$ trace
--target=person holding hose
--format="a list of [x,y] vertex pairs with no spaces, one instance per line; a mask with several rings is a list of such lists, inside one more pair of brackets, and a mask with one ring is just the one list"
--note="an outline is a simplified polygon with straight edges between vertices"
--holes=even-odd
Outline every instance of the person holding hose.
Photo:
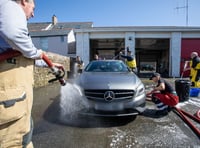
[[119,54],[120,56],[121,57],[126,59],[126,63],[129,68],[135,73],[137,73],[137,68],[136,61],[135,56],[134,58],[131,54],[131,50],[130,52],[129,47],[127,47],[127,55],[123,55],[121,51]]
[[200,88],[200,57],[199,57],[197,52],[192,52],[191,54],[190,69],[190,76],[191,86],[194,87]]
[[174,107],[179,102],[179,98],[176,93],[176,92],[172,86],[171,86],[169,82],[162,78],[159,73],[153,73],[151,77],[150,78],[156,85],[150,93],[147,94],[151,94],[151,99],[149,100],[156,104],[157,109],[156,113],[155,111],[156,116],[164,116],[168,114],[168,113],[171,109],[171,107]]
[[[8,51],[10,54],[15,51],[22,53],[15,57],[11,57],[5,60],[0,59],[0,79],[1,77],[0,86],[0,148],[13,148],[11,147],[19,148],[24,147],[29,148],[33,147],[32,140],[33,124],[31,116],[32,105],[33,101],[33,70],[34,60],[38,59],[42,59],[45,54],[41,49],[37,49],[33,44],[27,28],[27,20],[34,16],[34,12],[35,4],[34,0],[0,0],[0,55],[5,55]],[[64,67],[60,64],[53,63],[55,67]],[[37,63],[43,63],[38,61]]]

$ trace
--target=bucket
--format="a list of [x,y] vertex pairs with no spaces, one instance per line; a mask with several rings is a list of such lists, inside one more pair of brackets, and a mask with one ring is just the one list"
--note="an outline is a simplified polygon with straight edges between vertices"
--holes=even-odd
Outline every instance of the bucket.
[[175,83],[175,87],[177,94],[179,97],[179,101],[181,102],[188,101],[190,96],[190,90],[191,82],[189,80],[185,80],[181,79],[180,80],[176,80]]
[[198,97],[198,96],[200,92],[200,88],[191,88],[190,91],[190,97]]

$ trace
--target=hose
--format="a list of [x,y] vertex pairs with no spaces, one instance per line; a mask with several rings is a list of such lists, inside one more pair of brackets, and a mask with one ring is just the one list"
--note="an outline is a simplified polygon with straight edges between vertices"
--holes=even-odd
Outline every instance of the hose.
[[56,78],[49,80],[49,83],[53,82],[57,80],[59,81],[62,86],[65,86],[66,85],[66,81],[64,79],[65,74],[65,70],[63,68],[59,68],[55,67],[48,57],[44,54],[43,53],[42,58],[46,63],[51,70],[52,74],[56,76],[54,77]]
[[200,109],[193,115],[196,116],[199,120],[200,118]]
[[196,121],[199,123],[200,123],[200,119],[182,110],[176,107],[173,108],[179,113],[179,115],[182,119],[193,131],[198,137],[199,139],[200,137],[200,130],[196,127],[194,125],[186,116],[187,116]]

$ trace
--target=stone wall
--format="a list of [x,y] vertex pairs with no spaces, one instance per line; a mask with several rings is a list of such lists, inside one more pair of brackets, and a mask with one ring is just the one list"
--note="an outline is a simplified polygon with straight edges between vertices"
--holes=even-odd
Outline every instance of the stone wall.
[[[34,86],[35,88],[45,86],[49,84],[48,81],[51,79],[55,78],[55,76],[49,72],[52,71],[48,68],[40,67],[35,66],[34,69]],[[68,77],[68,75],[67,75],[70,70],[70,58],[65,56],[63,56],[56,54],[51,53],[47,53],[49,59],[54,63],[59,63],[63,65],[65,70],[65,75],[64,79],[66,80]],[[56,83],[60,83],[57,81],[53,82]]]

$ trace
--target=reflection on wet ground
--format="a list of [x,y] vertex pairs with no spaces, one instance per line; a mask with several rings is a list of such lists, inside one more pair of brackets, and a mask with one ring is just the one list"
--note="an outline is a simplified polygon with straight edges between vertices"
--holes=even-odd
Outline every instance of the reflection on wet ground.
[[[35,89],[34,94],[33,117],[35,125],[33,138],[33,142],[36,148],[49,148],[53,147],[66,148],[117,148],[162,147],[199,147],[200,143],[199,139],[183,121],[172,111],[166,116],[159,118],[154,118],[150,116],[152,108],[154,110],[154,106],[151,102],[147,102],[147,108],[150,108],[149,113],[143,115],[124,117],[111,118],[97,117],[90,117],[78,114],[82,108],[87,107],[87,103],[80,100],[82,94],[78,90],[73,88],[69,85],[64,88],[56,84],[54,84],[47,87]],[[200,102],[198,98],[190,98],[190,100],[179,104],[178,106],[184,110],[193,114],[200,108]],[[200,124],[194,123],[200,130]],[[74,91],[77,95],[70,96]]]

